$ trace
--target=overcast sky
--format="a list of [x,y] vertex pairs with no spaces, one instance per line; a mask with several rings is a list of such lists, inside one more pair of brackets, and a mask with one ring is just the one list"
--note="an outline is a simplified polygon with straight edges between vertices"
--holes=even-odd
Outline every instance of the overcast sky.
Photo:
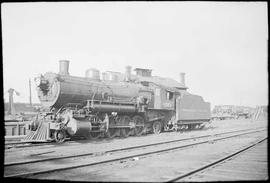
[[86,68],[97,68],[102,72],[108,70],[124,72],[126,65],[130,65],[134,68],[139,67],[151,69],[153,75],[172,78],[179,81],[179,72],[186,72],[186,83],[189,92],[200,95],[213,106],[224,104],[253,106],[260,105],[268,105],[268,81],[267,58],[268,31],[267,8],[267,2],[109,2],[51,3],[40,2],[36,3],[1,3],[2,23],[4,97],[6,103],[8,99],[7,89],[13,88],[22,94],[14,97],[14,102],[29,102],[29,79],[33,80],[32,85],[33,102],[39,102],[33,81],[34,77],[49,71],[58,72],[58,61],[62,59],[70,60],[70,75],[84,76]]

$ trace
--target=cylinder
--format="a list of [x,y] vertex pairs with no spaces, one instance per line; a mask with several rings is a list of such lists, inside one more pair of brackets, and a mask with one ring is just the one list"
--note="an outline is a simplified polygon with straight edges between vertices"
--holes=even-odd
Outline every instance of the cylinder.
[[132,67],[130,66],[126,66],[125,79],[127,81],[129,81],[131,78],[131,71]]
[[59,63],[59,74],[64,75],[69,75],[69,61],[67,60],[60,60]]
[[69,122],[70,123],[67,123],[66,129],[69,135],[74,136],[72,135],[81,136],[87,136],[87,135],[91,130],[92,129],[90,121],[86,120],[79,120],[72,118],[71,118]]
[[181,72],[183,73],[180,73],[180,83],[184,85],[185,87],[185,73]]

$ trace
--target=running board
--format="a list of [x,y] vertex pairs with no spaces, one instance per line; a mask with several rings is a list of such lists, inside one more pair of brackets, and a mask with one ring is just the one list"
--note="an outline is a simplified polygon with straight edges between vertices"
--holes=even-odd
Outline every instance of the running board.
[[179,121],[178,120],[177,125],[183,125],[196,124],[200,124],[210,122],[208,121]]
[[159,117],[153,118],[148,120],[147,122],[151,122],[163,119],[166,117],[164,116]]

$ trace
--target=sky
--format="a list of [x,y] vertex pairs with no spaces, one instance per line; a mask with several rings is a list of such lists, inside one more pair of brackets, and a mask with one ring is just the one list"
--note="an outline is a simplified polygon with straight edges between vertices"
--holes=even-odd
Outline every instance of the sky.
[[152,69],[152,75],[171,78],[180,81],[179,72],[186,72],[186,84],[190,93],[200,95],[213,106],[218,105],[241,105],[254,107],[258,105],[268,105],[268,67],[267,57],[268,35],[267,2],[187,2],[53,2],[1,3],[3,62],[4,101],[8,102],[8,89],[13,88],[21,94],[18,96],[14,95],[14,102],[29,102],[29,78],[32,83],[32,100],[35,104],[39,102],[34,82],[34,78],[49,71],[57,73],[59,68],[59,60],[70,60],[69,74],[84,77],[86,69],[95,68],[103,72],[108,70],[120,72],[125,72],[125,66],[130,65],[133,69],[137,67]]

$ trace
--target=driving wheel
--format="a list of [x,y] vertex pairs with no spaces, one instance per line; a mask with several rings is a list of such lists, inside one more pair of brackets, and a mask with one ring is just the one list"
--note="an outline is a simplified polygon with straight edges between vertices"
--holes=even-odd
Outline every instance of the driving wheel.
[[144,118],[138,115],[137,115],[133,117],[133,121],[135,124],[136,125],[134,131],[135,135],[138,136],[142,135],[142,134],[144,131]]
[[[131,131],[130,128],[121,128],[120,130],[121,134],[122,135],[120,136],[125,138],[129,136]],[[129,116],[125,115],[121,117],[121,125],[126,125],[126,126],[130,124],[128,123],[132,120],[131,119]]]
[[97,139],[101,137],[102,133],[103,132],[89,132],[89,138],[92,139]]
[[153,124],[152,129],[154,134],[159,134],[161,132],[162,128],[162,123],[159,121],[155,121]]
[[109,138],[113,138],[117,136],[119,133],[119,129],[117,128],[109,128],[107,132],[106,131],[106,136]]

